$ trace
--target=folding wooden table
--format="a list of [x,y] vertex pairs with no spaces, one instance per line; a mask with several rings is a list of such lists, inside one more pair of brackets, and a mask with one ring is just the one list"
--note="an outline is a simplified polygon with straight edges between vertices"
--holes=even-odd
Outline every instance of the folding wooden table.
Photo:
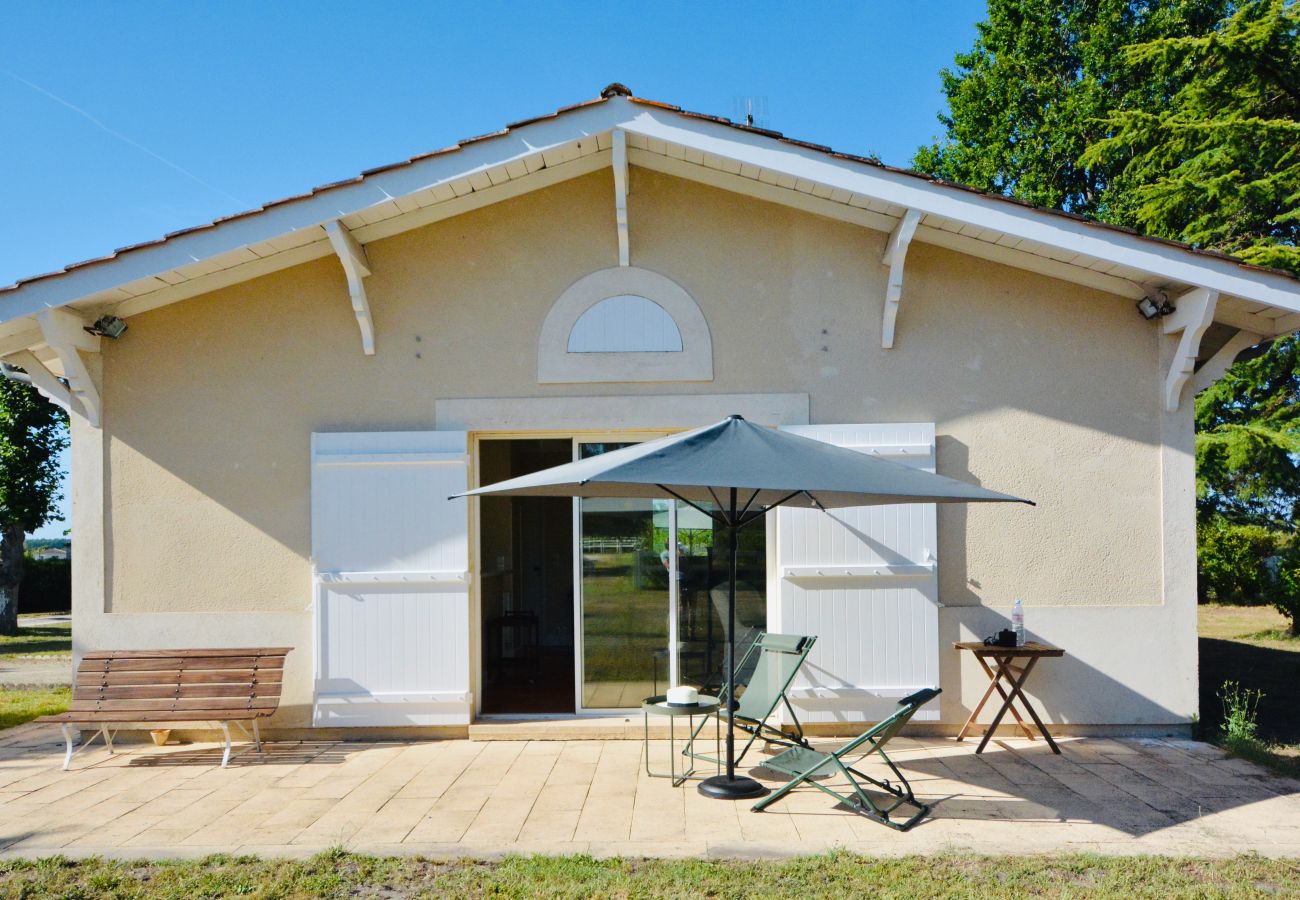
[[[1007,647],[987,645],[982,642],[954,642],[954,649],[971,651],[990,679],[989,686],[958,734],[956,739],[961,742],[975,725],[975,721],[995,690],[1001,696],[1003,703],[976,749],[976,753],[982,753],[1008,709],[1028,739],[1033,740],[1035,736],[1015,707],[1015,701],[1018,700],[1054,753],[1061,752],[1023,691],[1026,680],[1040,658],[1064,656],[1064,649],[1031,641],[1019,647]],[[1001,684],[1004,679],[1010,691]]]

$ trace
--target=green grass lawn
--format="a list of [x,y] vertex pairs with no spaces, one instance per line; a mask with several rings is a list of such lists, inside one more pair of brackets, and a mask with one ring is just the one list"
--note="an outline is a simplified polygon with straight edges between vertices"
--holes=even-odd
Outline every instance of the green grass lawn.
[[0,730],[20,725],[39,717],[66,711],[70,702],[72,690],[68,687],[32,688],[0,688]]
[[[7,729],[44,715],[65,711],[70,701],[70,689],[66,687],[0,687],[0,729]],[[0,636],[0,661],[39,658],[59,659],[71,657],[71,628],[69,622],[49,626],[21,627],[18,636]]]
[[24,656],[69,657],[71,653],[71,623],[60,623],[55,625],[26,627],[20,627],[20,633],[15,636],[0,635],[0,658],[12,658]]
[[0,897],[182,898],[247,896],[260,898],[457,896],[642,897],[722,896],[807,897],[869,896],[876,898],[952,897],[1005,898],[1026,896],[1121,897],[1129,898],[1295,896],[1300,890],[1300,869],[1290,862],[1246,856],[1221,861],[1073,855],[1014,857],[980,857],[949,854],[900,858],[869,858],[843,852],[779,862],[595,859],[588,857],[511,857],[498,862],[437,861],[359,856],[334,851],[301,861],[224,857],[182,862],[71,861],[57,857],[36,861],[0,861]]
[[1222,703],[1218,695],[1225,681],[1236,680],[1245,688],[1264,692],[1258,715],[1260,746],[1238,749],[1237,753],[1289,775],[1300,777],[1300,639],[1287,636],[1286,619],[1270,607],[1242,607],[1203,605],[1198,610],[1200,662],[1200,704],[1202,737],[1216,741],[1223,714]]

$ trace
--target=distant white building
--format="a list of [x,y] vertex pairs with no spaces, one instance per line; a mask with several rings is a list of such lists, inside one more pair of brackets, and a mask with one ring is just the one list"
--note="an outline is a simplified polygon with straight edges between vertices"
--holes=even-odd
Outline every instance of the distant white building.
[[39,548],[33,551],[31,555],[33,559],[40,560],[48,560],[52,559],[63,560],[68,560],[70,557],[70,547],[47,546]]

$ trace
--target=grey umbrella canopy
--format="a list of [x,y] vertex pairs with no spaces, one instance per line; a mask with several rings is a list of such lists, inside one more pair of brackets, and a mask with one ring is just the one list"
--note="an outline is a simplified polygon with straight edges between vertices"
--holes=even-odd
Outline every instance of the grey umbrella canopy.
[[[737,531],[779,505],[823,508],[914,503],[1032,502],[808,438],[754,425],[735,415],[717,423],[472,490],[456,496],[554,496],[674,499],[689,503],[728,530],[730,567],[728,612],[727,697],[734,698],[734,655]],[[703,781],[700,792],[719,798],[738,799],[762,794],[766,790],[753,779],[734,776],[734,725],[728,715],[727,774]]]
[[656,498],[715,504],[726,508],[729,489],[736,488],[742,504],[756,512],[779,504],[828,508],[918,502],[1031,502],[1022,499],[812,439],[751,424],[737,415],[717,423],[486,486],[459,496],[497,495]]

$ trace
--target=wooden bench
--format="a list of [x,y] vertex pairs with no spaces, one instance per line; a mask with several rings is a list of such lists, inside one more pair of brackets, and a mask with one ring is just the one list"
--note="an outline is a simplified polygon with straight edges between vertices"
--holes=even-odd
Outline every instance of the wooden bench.
[[[111,755],[113,733],[123,724],[218,723],[224,735],[223,769],[231,757],[231,722],[251,738],[258,753],[262,751],[256,720],[272,715],[279,706],[285,658],[292,647],[113,651],[91,651],[84,656],[77,670],[70,707],[66,713],[42,717],[37,722],[60,723],[67,746],[63,769],[68,771],[73,755],[93,743],[96,734],[74,751],[74,726],[95,726]],[[243,722],[252,722],[252,734],[244,727]]]

